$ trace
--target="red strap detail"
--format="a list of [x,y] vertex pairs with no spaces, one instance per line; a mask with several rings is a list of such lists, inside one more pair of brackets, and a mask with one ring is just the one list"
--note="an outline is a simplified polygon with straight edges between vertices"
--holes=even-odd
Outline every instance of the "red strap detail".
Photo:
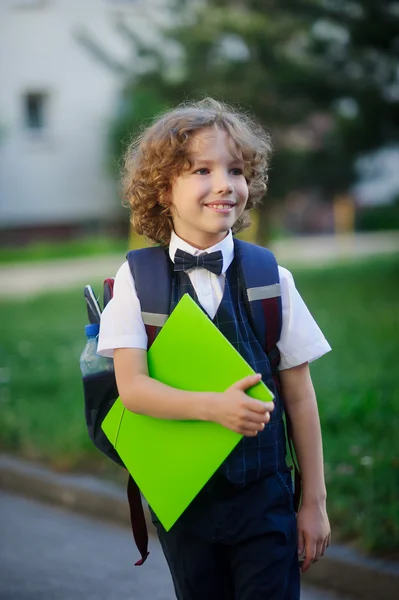
[[147,351],[150,348],[155,339],[157,330],[157,327],[152,325],[147,325],[146,323],[145,327],[148,339]]
[[277,298],[262,299],[262,304],[266,326],[266,334],[265,347],[267,355],[276,345],[279,337],[279,309],[278,302]]
[[[140,491],[136,483],[129,474],[127,490],[132,530],[136,545],[141,555],[141,559],[136,562],[134,566],[139,566],[143,565],[148,556],[148,532],[142,502]],[[145,325],[148,338],[148,349],[152,344],[156,336],[157,326]]]
[[114,283],[114,278],[107,278],[104,280],[103,289],[103,309],[107,305],[112,298],[113,297]]
[[149,555],[148,546],[148,534],[141,497],[140,491],[136,483],[130,475],[129,475],[127,487],[127,491],[132,529],[134,539],[142,558],[136,562],[134,566],[142,566]]
[[114,282],[114,278],[106,278],[104,281],[104,283],[107,283],[109,287],[111,292],[111,296],[113,296]]

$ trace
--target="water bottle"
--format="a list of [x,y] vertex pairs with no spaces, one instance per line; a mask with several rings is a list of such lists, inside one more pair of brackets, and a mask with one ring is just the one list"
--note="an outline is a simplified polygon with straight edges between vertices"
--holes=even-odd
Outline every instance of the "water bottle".
[[85,331],[87,338],[87,342],[80,358],[80,364],[81,372],[83,377],[106,372],[113,371],[113,359],[97,354],[97,337],[99,333],[99,324],[90,324],[85,326]]

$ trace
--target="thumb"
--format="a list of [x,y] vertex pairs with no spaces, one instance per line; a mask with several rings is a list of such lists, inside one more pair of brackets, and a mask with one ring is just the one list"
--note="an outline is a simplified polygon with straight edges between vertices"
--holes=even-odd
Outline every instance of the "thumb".
[[250,375],[238,381],[230,387],[233,389],[244,391],[258,383],[261,379],[261,374],[257,373],[258,374]]

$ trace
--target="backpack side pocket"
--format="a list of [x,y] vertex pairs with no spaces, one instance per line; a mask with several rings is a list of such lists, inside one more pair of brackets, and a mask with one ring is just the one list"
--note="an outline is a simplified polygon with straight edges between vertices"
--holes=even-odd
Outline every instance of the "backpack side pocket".
[[83,384],[85,404],[85,414],[87,427],[90,438],[96,447],[107,456],[119,465],[124,466],[122,461],[103,431],[101,427],[103,421],[119,395],[115,379],[115,375],[113,371],[93,374],[83,377]]

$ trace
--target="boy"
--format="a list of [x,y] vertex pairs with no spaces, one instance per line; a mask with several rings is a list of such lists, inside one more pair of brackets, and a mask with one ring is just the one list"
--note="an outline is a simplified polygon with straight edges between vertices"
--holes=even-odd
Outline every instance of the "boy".
[[[171,305],[172,309],[185,292],[189,292],[258,374],[239,381],[223,393],[199,393],[173,389],[148,377],[146,354],[147,339],[135,286],[127,264],[122,265],[115,279],[114,296],[102,315],[98,352],[113,357],[120,399],[129,410],[159,418],[205,420],[213,421],[245,436],[172,528],[166,532],[153,513],[153,517],[179,600],[297,600],[300,594],[298,555],[304,554],[303,573],[322,556],[331,539],[327,514],[320,427],[316,399],[307,364],[331,349],[296,290],[290,273],[279,266],[283,314],[283,328],[278,348],[280,352],[279,374],[281,395],[274,386],[268,357],[252,332],[238,282],[232,235],[248,224],[248,212],[265,194],[271,145],[268,135],[250,119],[211,99],[185,105],[163,115],[131,145],[126,154],[123,192],[132,212],[132,221],[137,231],[165,247],[174,266]],[[292,424],[294,442],[303,482],[302,502],[297,518],[293,506],[291,475],[285,463],[285,437],[282,419],[282,399]],[[261,378],[275,393],[275,402],[264,403],[251,398],[244,393]],[[196,257],[217,251],[219,267],[210,272],[205,266],[185,266],[186,252]]]

